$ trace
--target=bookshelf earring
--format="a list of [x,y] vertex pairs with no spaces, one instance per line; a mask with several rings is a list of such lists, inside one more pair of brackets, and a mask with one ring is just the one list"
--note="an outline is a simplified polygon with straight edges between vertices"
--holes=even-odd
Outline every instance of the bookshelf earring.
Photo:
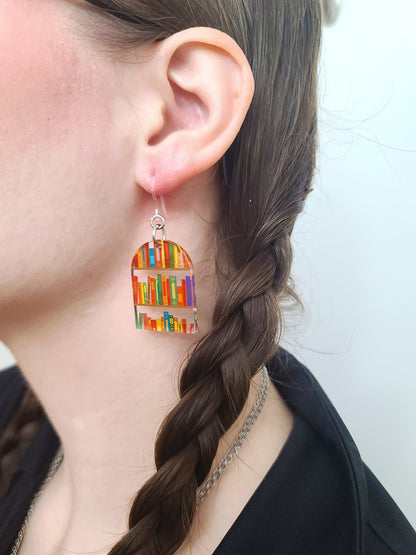
[[[166,240],[165,218],[156,210],[150,221],[153,230],[152,234],[153,240],[142,245],[134,254],[131,265],[131,271],[136,329],[149,331],[193,334],[197,332],[197,316],[194,271],[191,259],[185,250],[175,242]],[[156,238],[156,231],[162,231],[163,235],[161,240]]]

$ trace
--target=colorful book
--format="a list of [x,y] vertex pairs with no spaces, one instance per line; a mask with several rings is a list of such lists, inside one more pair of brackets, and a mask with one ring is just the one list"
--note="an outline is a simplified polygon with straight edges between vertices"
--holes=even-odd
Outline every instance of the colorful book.
[[181,321],[182,325],[182,331],[183,333],[187,333],[187,321],[186,319],[182,319]]
[[146,243],[145,246],[145,267],[148,268],[150,267],[149,247],[149,243]]
[[181,280],[182,286],[182,295],[183,293],[182,302],[182,306],[188,306],[187,301],[187,295],[186,280],[184,279]]
[[191,281],[192,287],[191,286],[192,296],[192,306],[195,307],[196,307],[196,303],[195,286],[195,281],[193,273],[191,277]]
[[171,300],[171,293],[170,278],[168,277],[166,277],[166,281],[167,295],[168,306],[170,306],[172,305]]
[[165,306],[169,306],[167,294],[167,289],[166,276],[163,275],[162,278],[162,293],[163,305]]
[[132,283],[133,289],[134,303],[137,304],[138,304],[138,299],[137,282],[137,276],[132,276]]
[[155,255],[154,248],[149,248],[149,254],[150,266],[151,268],[155,268]]
[[183,306],[183,291],[182,286],[178,286],[177,289],[178,306]]
[[174,268],[175,266],[174,264],[175,262],[173,248],[173,244],[171,243],[167,243],[168,247],[169,254],[169,258],[170,268]]
[[178,300],[177,289],[176,276],[170,276],[169,280],[170,286],[170,304],[173,306],[178,306]]
[[155,278],[150,278],[151,296],[152,300],[151,303],[152,305],[156,305],[157,303],[156,291],[155,282]]
[[169,312],[167,311],[165,311],[164,314],[165,327],[165,331],[170,331],[169,318]]
[[169,244],[168,242],[164,242],[165,263],[165,265],[166,268],[172,267],[170,265],[170,257]]
[[173,244],[174,262],[174,267],[177,268],[178,268],[178,259],[177,252],[178,254],[178,249],[176,244]]
[[174,319],[173,315],[170,314],[169,317],[169,331],[173,332],[174,330]]
[[186,306],[192,306],[192,302],[191,285],[191,281],[190,276],[186,276],[186,292],[187,302]]

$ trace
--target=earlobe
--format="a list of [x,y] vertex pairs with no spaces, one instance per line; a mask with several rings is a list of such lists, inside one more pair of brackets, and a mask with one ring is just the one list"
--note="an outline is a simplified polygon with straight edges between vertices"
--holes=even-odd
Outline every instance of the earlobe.
[[154,70],[158,73],[153,92],[159,98],[151,105],[156,112],[148,120],[159,123],[148,129],[141,153],[137,171],[137,181],[145,190],[159,194],[168,193],[186,181],[213,166],[222,156],[234,140],[243,122],[253,96],[254,82],[248,61],[239,47],[231,37],[215,29],[207,28],[192,28],[175,34],[162,42],[159,50],[154,59]]

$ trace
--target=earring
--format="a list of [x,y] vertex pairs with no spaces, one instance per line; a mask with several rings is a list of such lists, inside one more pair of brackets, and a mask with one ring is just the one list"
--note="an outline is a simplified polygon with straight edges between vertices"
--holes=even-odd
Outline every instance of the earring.
[[[131,270],[136,328],[144,330],[193,334],[197,332],[197,317],[194,274],[193,265],[190,257],[182,247],[171,241],[166,240],[165,220],[156,206],[154,215],[150,218],[150,224],[153,228],[151,241],[144,244],[137,250],[132,259]],[[156,239],[157,230],[162,232],[162,239]]]

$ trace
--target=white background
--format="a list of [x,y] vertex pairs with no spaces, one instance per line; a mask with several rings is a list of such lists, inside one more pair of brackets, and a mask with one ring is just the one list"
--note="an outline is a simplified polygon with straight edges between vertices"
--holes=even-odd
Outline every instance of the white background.
[[[415,0],[345,0],[338,24],[325,30],[321,68],[320,115],[320,146],[315,184],[304,214],[299,221],[294,234],[295,261],[293,275],[306,309],[304,316],[289,315],[284,345],[310,368],[326,391],[355,439],[363,458],[386,488],[412,523],[416,526],[416,429],[416,383],[414,358],[416,339],[416,248],[416,108],[416,42],[414,28],[416,9]],[[11,354],[0,346],[0,368],[14,363]]]

